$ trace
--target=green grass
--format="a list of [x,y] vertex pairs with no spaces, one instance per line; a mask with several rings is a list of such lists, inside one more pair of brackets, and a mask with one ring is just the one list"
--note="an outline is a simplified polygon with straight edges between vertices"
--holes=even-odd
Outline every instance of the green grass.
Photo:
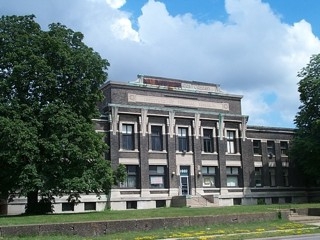
[[100,221],[126,219],[137,219],[148,218],[169,217],[190,216],[213,215],[238,214],[257,212],[269,212],[293,208],[301,208],[320,207],[320,204],[281,204],[277,205],[259,205],[237,206],[226,207],[204,208],[160,208],[154,209],[132,210],[114,211],[108,210],[100,212],[69,214],[53,214],[34,216],[27,216],[23,215],[17,216],[0,216],[0,226],[11,225],[34,224],[56,223],[71,222]]
[[22,237],[0,238],[4,240],[8,239],[12,240],[16,239],[27,240],[35,239],[40,240],[50,239],[55,240],[74,240],[78,239],[83,240],[90,240],[88,239],[101,240],[105,239],[112,240],[147,240],[173,238],[184,238],[204,240],[215,239],[235,239],[239,240],[244,239],[291,235],[297,235],[315,233],[319,233],[320,231],[319,227],[314,227],[296,223],[289,222],[285,220],[274,220],[275,221],[252,222],[254,223],[220,224],[210,225],[203,227],[196,226],[194,227],[187,227],[172,229],[161,229],[152,231],[140,232],[125,232],[98,237],[61,236],[38,236]]

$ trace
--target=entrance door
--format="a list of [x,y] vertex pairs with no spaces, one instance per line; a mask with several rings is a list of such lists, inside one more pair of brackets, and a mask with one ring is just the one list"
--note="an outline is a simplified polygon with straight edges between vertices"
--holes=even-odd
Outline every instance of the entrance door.
[[188,195],[189,195],[189,177],[187,176],[180,176],[180,180],[181,194],[185,196]]
[[189,195],[190,191],[189,193],[190,186],[189,188],[189,166],[180,166],[180,183],[181,195]]

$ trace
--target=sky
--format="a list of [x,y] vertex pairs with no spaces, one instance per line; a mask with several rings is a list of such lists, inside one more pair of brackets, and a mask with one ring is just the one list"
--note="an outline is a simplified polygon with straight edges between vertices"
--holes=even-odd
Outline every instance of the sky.
[[307,65],[312,55],[320,53],[320,15],[317,11],[320,7],[320,0],[123,0],[0,0],[0,15],[25,15],[34,14],[38,22],[45,31],[49,24],[59,22],[76,31],[82,32],[85,37],[84,42],[109,61],[108,80],[127,82],[136,80],[139,74],[219,84],[222,90],[227,93],[243,95],[242,104],[242,114],[249,116],[249,125],[295,128],[294,119],[300,105],[298,87],[298,72]]

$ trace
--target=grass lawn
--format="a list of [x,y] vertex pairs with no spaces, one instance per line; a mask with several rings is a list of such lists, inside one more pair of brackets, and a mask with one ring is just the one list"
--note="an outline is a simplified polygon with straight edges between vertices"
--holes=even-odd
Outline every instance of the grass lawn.
[[[101,239],[146,240],[171,238],[194,237],[199,240],[210,239],[244,239],[294,234],[315,233],[320,233],[319,227],[314,227],[307,225],[299,224],[279,219],[281,220],[248,223],[244,224],[237,223],[233,224],[219,224],[203,227],[190,227],[175,229],[161,229],[153,231],[141,232],[126,232],[108,235],[102,237],[82,238],[78,236],[39,236],[14,238],[12,237],[7,239],[37,239],[41,240],[45,239],[62,240],[67,239],[71,240],[76,239]],[[137,210],[130,210],[116,211],[108,210],[101,212],[66,214],[53,214],[34,216],[0,216],[0,226],[11,225],[56,223],[71,222],[98,221],[126,219],[140,219],[145,218],[168,217],[190,216],[211,215],[242,214],[256,212],[269,212],[283,210],[293,208],[320,208],[320,204],[282,204],[274,205],[260,205],[240,206],[205,208],[164,208]],[[0,238],[0,240],[8,238]]]
[[276,220],[272,221],[257,222],[242,224],[218,224],[199,227],[188,227],[172,229],[158,230],[142,232],[125,232],[98,237],[61,236],[36,236],[22,237],[0,238],[3,240],[12,240],[16,239],[25,240],[43,240],[47,239],[58,240],[74,240],[78,239],[83,240],[143,240],[170,239],[170,238],[179,239],[195,239],[200,240],[221,239],[236,240],[255,238],[271,237],[289,235],[296,235],[316,233],[320,233],[320,228],[291,222],[284,220]]
[[271,205],[255,205],[223,207],[205,208],[161,208],[153,209],[131,210],[125,210],[119,211],[107,210],[100,212],[83,213],[63,214],[52,214],[33,216],[27,216],[23,215],[15,216],[0,216],[0,226],[11,225],[33,224],[42,223],[40,224],[51,223],[76,222],[93,221],[119,220],[120,219],[137,219],[148,218],[167,217],[190,216],[213,215],[238,214],[245,213],[268,212],[294,208],[320,208],[320,204],[275,204]]

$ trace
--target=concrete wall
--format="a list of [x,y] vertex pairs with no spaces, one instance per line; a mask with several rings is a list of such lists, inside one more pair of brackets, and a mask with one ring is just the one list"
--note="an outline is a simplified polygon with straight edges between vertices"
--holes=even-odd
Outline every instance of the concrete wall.
[[273,212],[271,213],[242,214],[207,216],[184,217],[166,218],[153,218],[149,219],[127,220],[106,221],[96,222],[69,223],[55,224],[40,224],[17,226],[0,226],[0,237],[19,236],[23,236],[52,235],[67,235],[90,236],[100,236],[118,232],[129,231],[145,231],[157,229],[161,229],[174,228],[186,226],[206,226],[211,224],[232,223],[241,223],[257,221],[264,221],[278,219],[278,212]]

